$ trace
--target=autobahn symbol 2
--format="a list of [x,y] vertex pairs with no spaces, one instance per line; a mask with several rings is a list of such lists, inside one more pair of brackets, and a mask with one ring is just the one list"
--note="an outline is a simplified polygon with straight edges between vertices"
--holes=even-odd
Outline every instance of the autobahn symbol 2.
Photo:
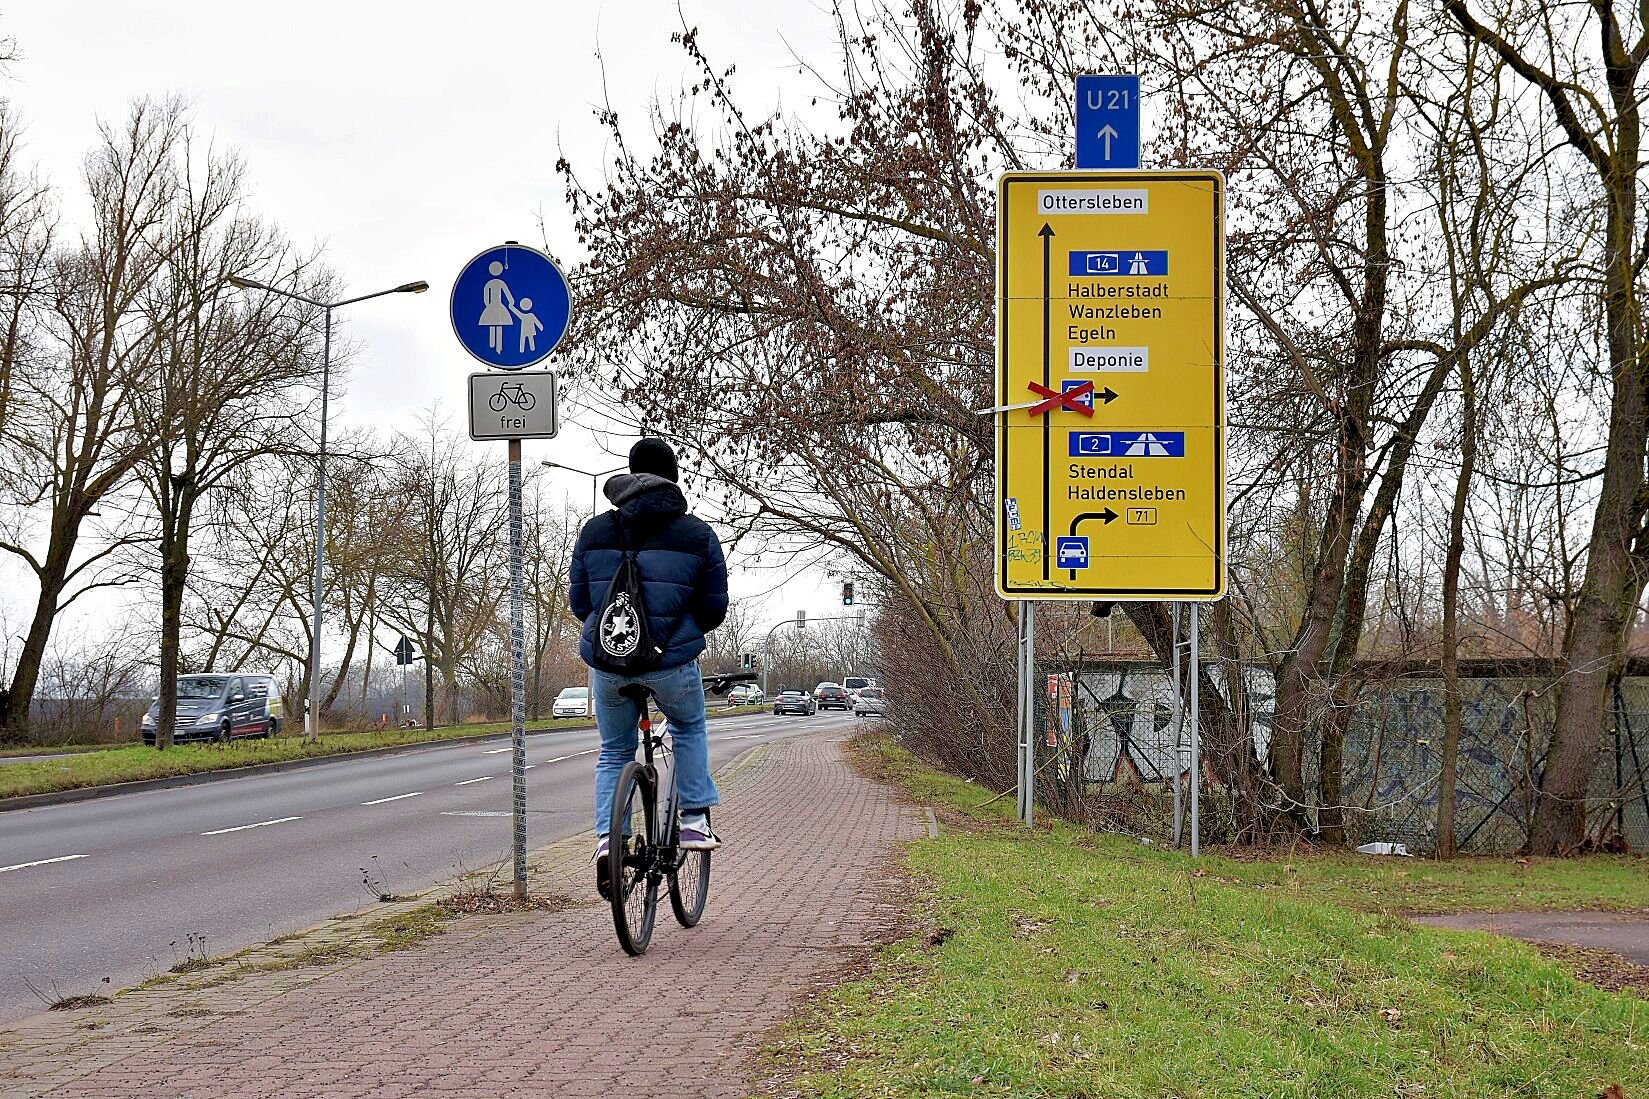
[[[996,411],[996,588],[1004,598],[1209,600],[1223,596],[1225,581],[1223,176],[1209,171],[1076,171],[1006,174],[998,181],[997,378]],[[1010,528],[1002,501],[1014,499],[1017,524]],[[1025,393],[1064,397],[1025,404]],[[1092,399],[1074,400],[1083,385]],[[1152,521],[1120,521],[1137,513]]]

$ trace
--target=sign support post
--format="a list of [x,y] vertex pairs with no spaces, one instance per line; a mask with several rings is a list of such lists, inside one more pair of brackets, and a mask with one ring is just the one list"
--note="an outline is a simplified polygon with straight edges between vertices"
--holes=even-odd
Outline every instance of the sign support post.
[[1018,613],[1016,617],[1016,635],[1015,668],[1016,675],[1015,746],[1016,777],[1015,784],[1016,803],[1015,816],[1022,820],[1024,815],[1025,793],[1024,741],[1025,737],[1027,696],[1029,685],[1025,670],[1025,649],[1026,645],[1025,620],[1026,601],[1020,600],[1018,604]]
[[526,799],[524,599],[522,492],[522,447],[520,438],[508,441],[509,480],[509,529],[510,551],[512,779],[514,897],[524,899],[527,894],[526,842],[527,838]]
[[1200,603],[1191,601],[1189,632],[1190,658],[1189,713],[1190,721],[1190,786],[1189,795],[1190,817],[1190,856],[1195,859],[1200,854],[1200,826],[1199,803],[1200,773],[1200,710],[1199,701],[1200,679],[1200,656],[1199,633]]
[[508,371],[509,375],[472,374],[468,384],[470,437],[474,440],[505,439],[508,445],[508,510],[510,573],[510,641],[513,891],[517,900],[527,897],[527,850],[525,716],[525,637],[522,494],[522,439],[552,439],[558,432],[555,375],[546,371],[519,373],[549,357],[567,330],[572,305],[570,287],[551,257],[511,240],[472,257],[453,282],[450,310],[454,333],[466,351],[490,369]]
[[1180,668],[1180,617],[1178,605],[1170,603],[1169,607],[1172,625],[1172,653],[1169,665],[1172,687],[1173,728],[1174,734],[1173,759],[1174,770],[1173,783],[1173,843],[1176,851],[1182,841],[1183,820],[1182,783],[1184,720],[1185,715]]
[[1029,600],[1021,600],[1020,615],[1018,678],[1018,762],[1019,816],[1027,828],[1032,827],[1035,777],[1035,720],[1037,692],[1035,669],[1035,603]]

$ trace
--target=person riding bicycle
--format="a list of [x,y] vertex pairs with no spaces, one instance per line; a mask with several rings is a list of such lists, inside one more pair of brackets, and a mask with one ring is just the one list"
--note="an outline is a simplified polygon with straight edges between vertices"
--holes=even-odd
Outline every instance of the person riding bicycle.
[[[590,668],[591,693],[601,744],[594,776],[597,880],[604,880],[612,795],[621,770],[637,753],[639,716],[635,704],[620,693],[625,686],[638,683],[650,689],[670,725],[681,808],[680,846],[687,850],[713,850],[722,843],[712,830],[708,812],[720,799],[709,770],[704,687],[697,660],[705,647],[705,634],[721,625],[728,610],[727,572],[722,546],[710,526],[690,513],[680,488],[677,456],[665,440],[650,437],[639,440],[629,453],[628,472],[608,479],[603,491],[615,509],[593,516],[581,529],[572,554],[568,596],[571,609],[583,624],[579,655]],[[634,552],[650,638],[659,651],[653,671],[624,677],[600,669],[595,658],[599,611],[628,550]]]

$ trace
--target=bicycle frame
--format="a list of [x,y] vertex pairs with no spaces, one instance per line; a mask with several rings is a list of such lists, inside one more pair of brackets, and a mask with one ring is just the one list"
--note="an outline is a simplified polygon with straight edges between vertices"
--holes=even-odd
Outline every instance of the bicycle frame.
[[[657,852],[673,854],[678,868],[685,854],[677,849],[677,807],[678,803],[677,770],[672,759],[669,767],[670,779],[668,790],[653,821],[655,834],[649,837],[649,843]],[[658,732],[654,732],[649,709],[643,703],[638,724],[639,738],[643,753],[643,764],[657,789],[658,767],[654,757],[655,747],[665,758],[673,754],[665,742],[665,732],[669,729],[666,721]]]

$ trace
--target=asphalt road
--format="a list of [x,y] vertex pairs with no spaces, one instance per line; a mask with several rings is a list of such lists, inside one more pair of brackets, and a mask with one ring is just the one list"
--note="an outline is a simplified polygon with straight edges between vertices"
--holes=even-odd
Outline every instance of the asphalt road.
[[[342,757],[324,766],[0,813],[0,1023],[36,1013],[46,1006],[28,987],[31,983],[49,998],[68,995],[129,986],[172,966],[187,955],[189,935],[203,936],[208,954],[223,955],[361,908],[374,899],[362,883],[362,867],[374,867],[384,891],[407,894],[508,857],[511,831],[508,740],[446,745],[379,758]],[[529,844],[535,847],[591,828],[593,755],[599,740],[592,729],[531,734],[528,739]],[[841,715],[809,717],[754,715],[715,720],[709,725],[713,768],[766,740],[837,728],[853,719]]]

